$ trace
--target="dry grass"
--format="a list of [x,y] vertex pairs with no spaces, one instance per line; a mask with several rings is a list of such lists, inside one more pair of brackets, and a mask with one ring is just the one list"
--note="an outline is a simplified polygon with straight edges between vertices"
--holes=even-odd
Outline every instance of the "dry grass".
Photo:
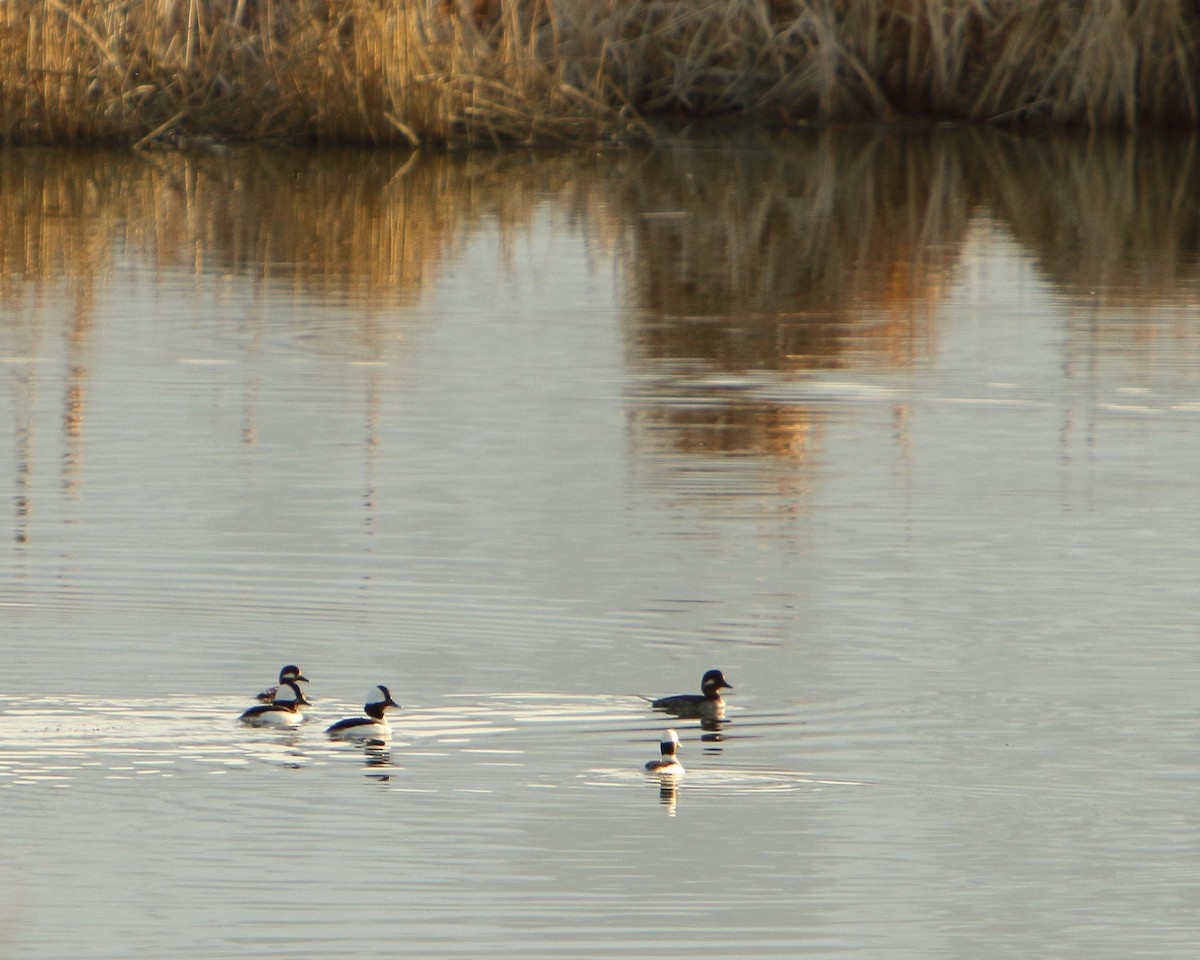
[[563,80],[569,64],[541,55],[545,37],[553,26],[549,3],[503,3],[498,22],[478,24],[441,0],[10,0],[0,6],[0,141],[30,143],[133,142],[199,137],[389,143],[587,140],[624,132],[634,120],[628,111],[572,87]]
[[303,139],[360,143],[589,141],[644,133],[642,118],[747,115],[768,121],[891,119],[904,116],[1115,127],[1198,123],[1197,59],[1200,19],[1196,4],[1179,0],[613,0],[8,0],[0,6],[0,139],[9,142],[145,142],[193,137]]

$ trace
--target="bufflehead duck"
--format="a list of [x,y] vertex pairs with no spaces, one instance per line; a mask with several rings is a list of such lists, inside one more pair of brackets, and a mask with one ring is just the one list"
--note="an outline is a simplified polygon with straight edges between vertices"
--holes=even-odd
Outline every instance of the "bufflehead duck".
[[724,713],[724,702],[720,692],[722,688],[732,689],[732,685],[727,683],[720,670],[714,669],[706,672],[702,678],[700,694],[684,694],[662,698],[652,701],[652,707],[686,718],[722,718]]
[[[289,682],[309,682],[308,678],[303,676],[298,665],[285,665],[280,671],[278,681],[279,685]],[[271,703],[280,687],[273,686],[256,695],[256,700]]]
[[644,767],[649,772],[661,775],[680,775],[684,773],[684,768],[675,756],[679,743],[677,732],[673,729],[669,729],[664,732],[660,744],[661,757],[647,762]]
[[303,718],[300,707],[309,703],[305,698],[295,682],[288,680],[281,683],[271,703],[254,706],[245,711],[239,718],[244,723],[255,726],[295,726],[302,722]]
[[334,739],[363,739],[378,740],[390,737],[391,729],[385,715],[386,709],[390,707],[399,709],[400,705],[393,700],[387,687],[379,684],[371,690],[363,709],[368,716],[344,719],[330,726],[325,732]]

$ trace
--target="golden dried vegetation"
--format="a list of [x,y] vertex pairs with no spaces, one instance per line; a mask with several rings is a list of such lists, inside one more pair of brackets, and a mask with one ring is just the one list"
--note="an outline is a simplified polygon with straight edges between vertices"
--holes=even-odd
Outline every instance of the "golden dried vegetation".
[[644,136],[653,119],[745,116],[767,124],[920,118],[1131,128],[1142,125],[1195,125],[1200,117],[1197,59],[1200,9],[1180,0],[613,0],[9,0],[0,6],[0,143],[185,143],[192,139],[282,139],[348,143],[588,142]]

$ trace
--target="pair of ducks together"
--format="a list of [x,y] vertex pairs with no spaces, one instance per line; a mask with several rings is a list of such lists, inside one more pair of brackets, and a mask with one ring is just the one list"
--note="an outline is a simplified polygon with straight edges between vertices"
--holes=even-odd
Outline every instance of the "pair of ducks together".
[[[732,685],[726,682],[721,671],[714,669],[706,672],[702,678],[700,694],[685,694],[651,700],[651,706],[682,718],[707,720],[724,720],[724,702],[720,692],[722,688],[732,689]],[[644,764],[647,771],[665,777],[681,776],[686,771],[676,755],[679,747],[679,738],[675,729],[667,729],[663,734],[660,744],[660,757]]]
[[[280,670],[278,686],[272,687],[258,694],[256,699],[263,702],[243,712],[239,718],[244,723],[254,726],[297,726],[303,719],[301,708],[311,704],[297,684],[310,682],[296,665],[286,665]],[[326,733],[334,739],[364,739],[371,740],[386,739],[392,732],[385,713],[388,708],[400,708],[385,685],[378,685],[371,690],[364,707],[365,716],[343,719],[327,728]]]
[[[299,689],[298,682],[309,682],[296,665],[287,665],[280,670],[278,685],[258,694],[256,699],[266,702],[245,711],[240,718],[242,722],[257,726],[295,726],[303,720],[300,707],[311,704]],[[718,719],[724,717],[724,703],[720,689],[732,689],[720,670],[713,669],[706,672],[702,678],[700,694],[683,694],[661,698],[650,701],[652,707],[682,718]],[[365,717],[343,719],[327,728],[326,733],[335,739],[380,739],[390,736],[391,729],[386,717],[388,707],[399,709],[386,686],[378,685],[372,689],[364,706]],[[645,770],[662,775],[679,775],[685,771],[676,756],[679,745],[678,733],[673,729],[667,729],[660,742],[660,757],[645,764]]]

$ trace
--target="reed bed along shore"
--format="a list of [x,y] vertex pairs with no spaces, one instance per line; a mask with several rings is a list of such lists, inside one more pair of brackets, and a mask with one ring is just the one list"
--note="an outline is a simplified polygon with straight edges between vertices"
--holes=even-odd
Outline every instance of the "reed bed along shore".
[[179,144],[203,138],[365,143],[585,142],[646,136],[654,120],[744,116],[766,124],[918,118],[1130,128],[1145,125],[1196,126],[1200,118],[1200,8],[1188,0],[570,0],[6,0],[0,4],[0,142],[71,144],[98,142]]

